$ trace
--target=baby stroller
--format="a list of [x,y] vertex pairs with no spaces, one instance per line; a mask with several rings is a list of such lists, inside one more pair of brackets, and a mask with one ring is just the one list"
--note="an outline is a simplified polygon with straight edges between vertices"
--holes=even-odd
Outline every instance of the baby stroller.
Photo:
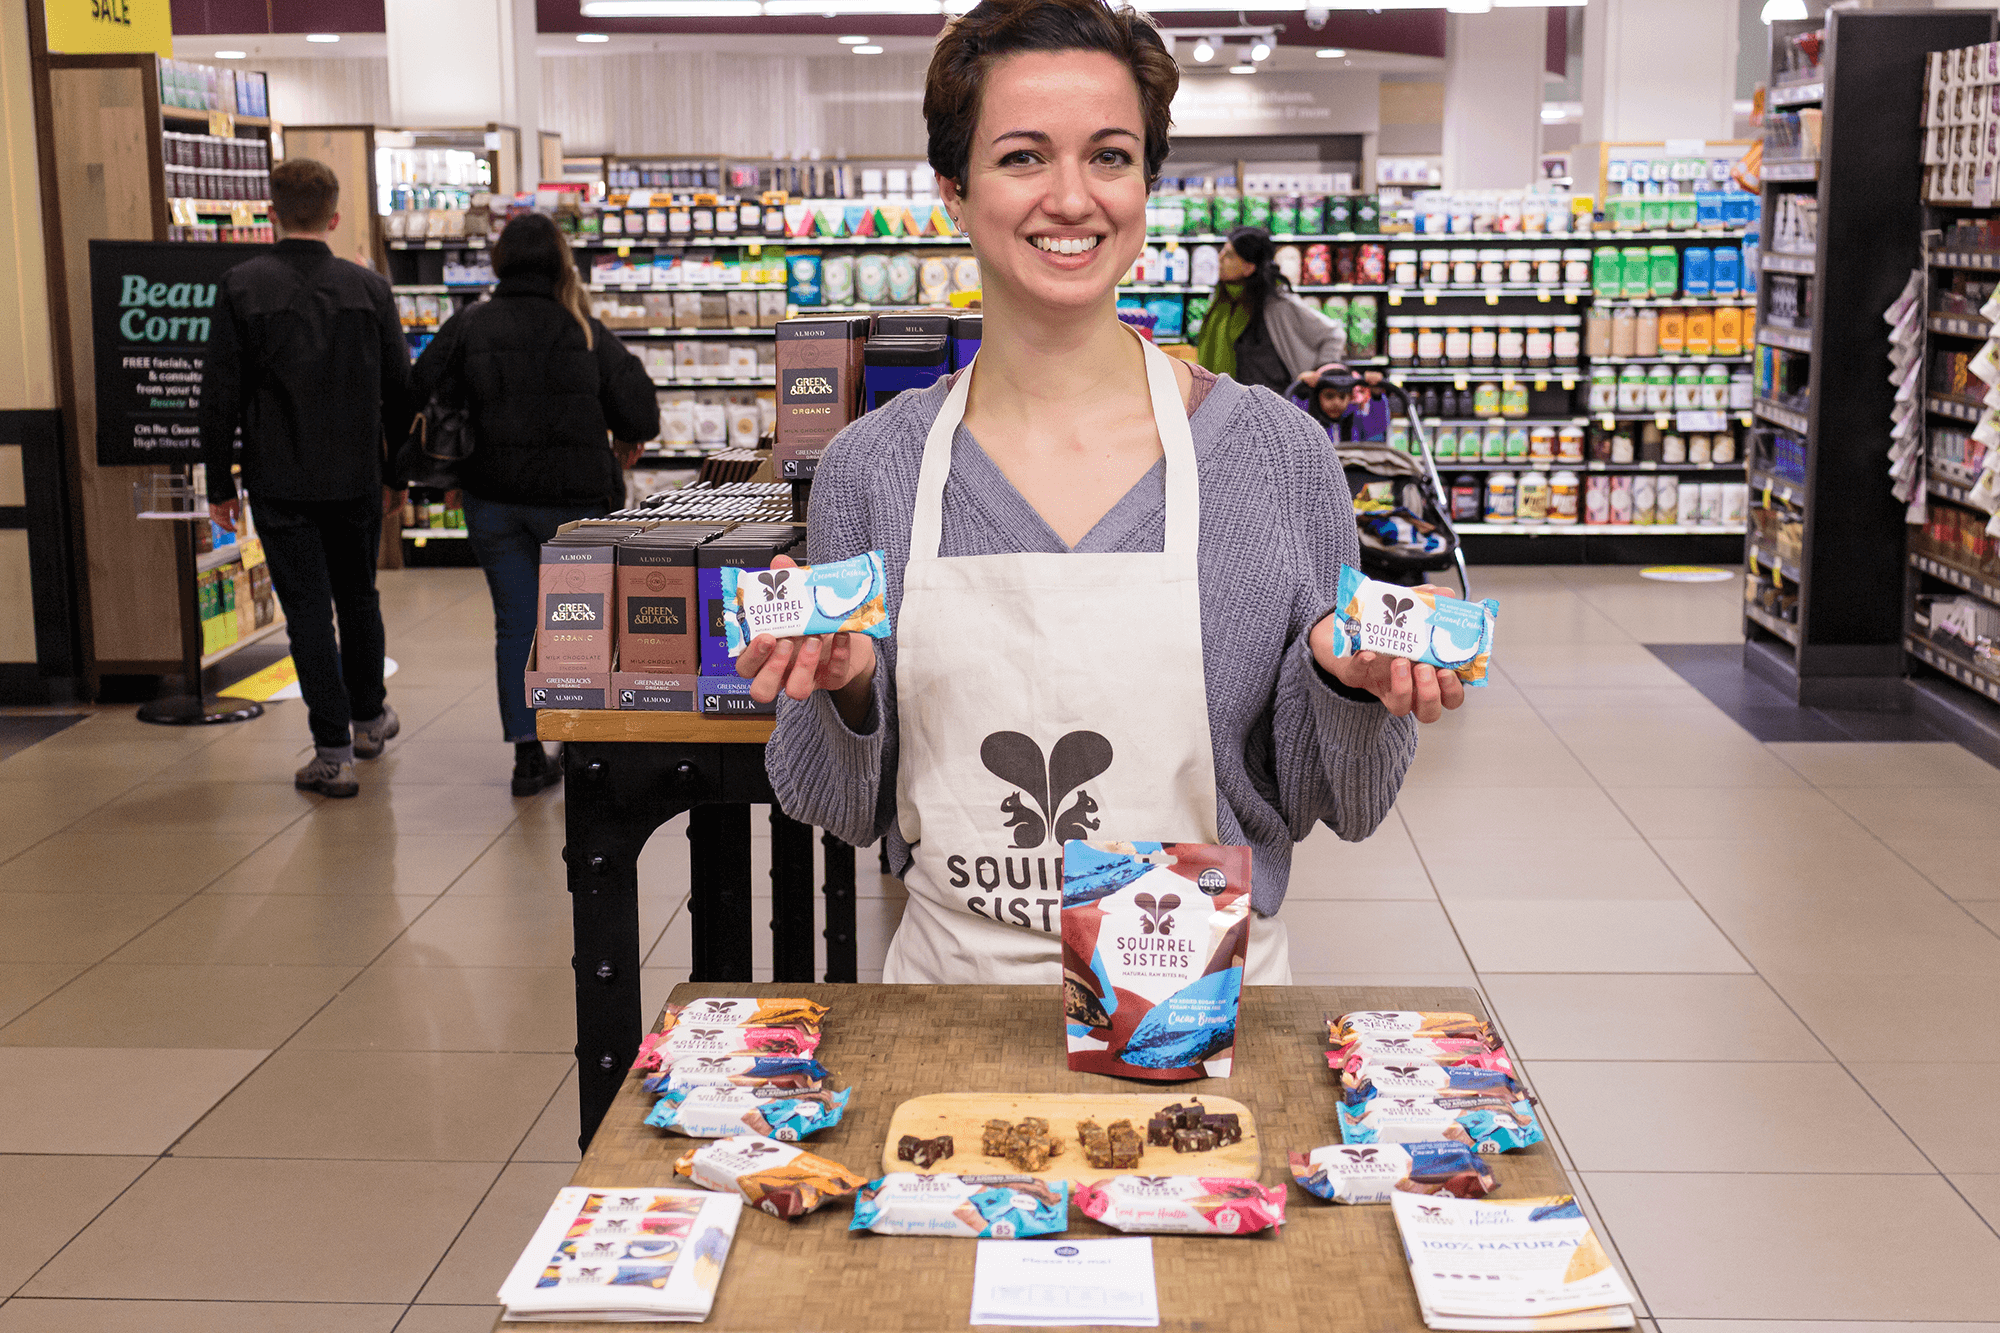
[[[1449,494],[1436,468],[1427,431],[1407,390],[1390,380],[1369,386],[1408,419],[1412,449],[1407,453],[1391,450],[1384,441],[1341,442],[1337,446],[1356,505],[1362,571],[1370,577],[1411,586],[1428,580],[1426,574],[1455,568],[1462,595],[1470,597],[1468,572],[1459,538],[1451,523]],[[1308,391],[1302,382],[1295,382],[1287,396],[1302,397]]]

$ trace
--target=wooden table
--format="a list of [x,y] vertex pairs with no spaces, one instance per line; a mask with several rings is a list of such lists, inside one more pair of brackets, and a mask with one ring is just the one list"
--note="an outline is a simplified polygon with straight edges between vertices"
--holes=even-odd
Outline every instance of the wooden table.
[[[845,1121],[806,1146],[872,1178],[880,1174],[885,1130],[895,1106],[911,1096],[941,1091],[1148,1092],[1148,1085],[1067,1070],[1057,987],[789,986],[719,987],[689,984],[674,989],[673,1003],[714,995],[803,995],[831,1006],[820,1054],[840,1085],[854,1090]],[[1154,1253],[1163,1330],[1273,1333],[1398,1333],[1423,1327],[1390,1208],[1326,1204],[1289,1186],[1285,1228],[1248,1237],[1155,1236]],[[851,1207],[841,1202],[789,1223],[746,1209],[707,1326],[721,1333],[958,1333],[968,1327],[976,1241],[850,1233]],[[1336,1076],[1327,1068],[1324,1015],[1354,1009],[1443,1009],[1484,1014],[1476,993],[1465,989],[1258,987],[1246,989],[1233,1078],[1158,1086],[1169,1099],[1209,1091],[1245,1102],[1255,1116],[1264,1150],[1262,1182],[1290,1184],[1286,1153],[1338,1142]],[[675,1183],[673,1161],[696,1142],[643,1126],[652,1099],[629,1077],[570,1183],[611,1188]],[[1569,1193],[1566,1177],[1548,1143],[1492,1159],[1501,1197]],[[1068,1237],[1117,1235],[1073,1209]],[[538,1327],[596,1333],[606,1326],[578,1322]]]
[[[749,805],[770,804],[773,978],[801,984],[814,978],[813,830],[778,809],[765,773],[763,749],[772,732],[772,719],[636,710],[544,710],[536,712],[538,737],[564,743],[567,888],[572,895],[580,1144],[588,1143],[630,1067],[643,1032],[637,859],[652,833],[679,813],[688,812],[691,881],[692,981],[745,984],[751,979],[753,935]],[[854,849],[826,833],[825,935],[828,982],[851,982],[856,978]]]

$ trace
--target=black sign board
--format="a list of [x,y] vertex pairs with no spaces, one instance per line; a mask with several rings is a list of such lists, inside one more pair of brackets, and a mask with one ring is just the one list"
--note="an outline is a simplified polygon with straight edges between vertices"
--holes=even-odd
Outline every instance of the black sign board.
[[91,240],[90,253],[97,426],[97,461],[100,466],[182,464],[200,461],[198,417],[207,349],[214,329],[220,280],[225,271],[269,248],[257,245]]

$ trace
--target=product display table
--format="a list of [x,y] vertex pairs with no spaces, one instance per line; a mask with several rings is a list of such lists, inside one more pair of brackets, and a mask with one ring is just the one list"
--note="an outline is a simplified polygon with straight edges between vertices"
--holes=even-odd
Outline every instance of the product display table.
[[[588,1142],[634,1059],[647,1017],[642,1008],[637,862],[645,843],[662,824],[688,811],[693,980],[702,983],[746,983],[752,975],[752,885],[749,805],[771,804],[771,887],[772,975],[781,981],[810,982],[814,963],[812,830],[778,811],[764,771],[764,747],[774,725],[769,718],[733,718],[658,711],[541,710],[536,714],[539,739],[564,743],[567,887],[572,895],[579,1075],[580,1144]],[[825,834],[827,981],[855,979],[854,849]]]
[[[1287,1184],[1287,1225],[1248,1238],[1162,1235],[1153,1237],[1162,1330],[1394,1333],[1424,1329],[1390,1207],[1338,1205],[1316,1200],[1291,1184],[1286,1153],[1338,1142],[1336,1077],[1326,1064],[1325,1014],[1357,1009],[1426,1009],[1485,1013],[1475,992],[1461,988],[1246,987],[1232,1078],[1152,1085],[1067,1070],[1058,987],[715,985],[689,984],[674,988],[675,1004],[706,996],[803,996],[831,1006],[820,1054],[838,1085],[854,1089],[844,1122],[803,1145],[872,1178],[878,1174],[893,1109],[909,1097],[947,1091],[1161,1093],[1163,1102],[1206,1092],[1242,1101],[1255,1115],[1263,1147],[1263,1184]],[[968,1328],[976,1241],[850,1233],[851,1205],[843,1200],[789,1223],[746,1208],[706,1326],[720,1333],[941,1333]],[[697,1142],[642,1125],[653,1101],[629,1075],[570,1183],[606,1187],[674,1184],[673,1161]],[[1549,1143],[1492,1159],[1500,1198],[1568,1193],[1570,1187]],[[1072,1207],[1069,1238],[1118,1235]],[[1141,1169],[1172,1175],[1172,1154],[1149,1147]],[[536,1326],[582,1333],[607,1326],[567,1321]]]

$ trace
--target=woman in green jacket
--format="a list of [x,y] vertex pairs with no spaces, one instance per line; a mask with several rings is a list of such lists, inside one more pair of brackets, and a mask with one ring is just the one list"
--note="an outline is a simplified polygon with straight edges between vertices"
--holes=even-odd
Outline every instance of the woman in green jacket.
[[1326,318],[1294,294],[1274,263],[1274,249],[1268,231],[1246,226],[1232,232],[1220,255],[1219,282],[1198,339],[1197,359],[1203,367],[1247,385],[1262,385],[1281,395],[1300,375],[1345,356],[1346,336],[1343,326]]

